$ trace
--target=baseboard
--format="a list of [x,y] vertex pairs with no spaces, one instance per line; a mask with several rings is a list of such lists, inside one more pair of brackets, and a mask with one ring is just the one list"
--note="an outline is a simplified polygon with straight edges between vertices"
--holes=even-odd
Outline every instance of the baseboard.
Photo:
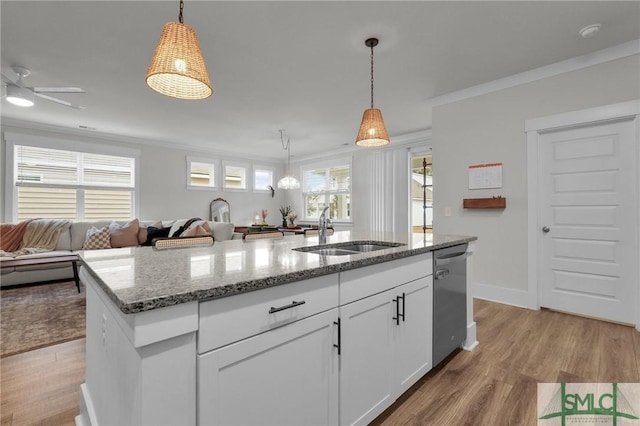
[[75,417],[75,426],[98,426],[97,420],[94,407],[86,383],[82,383],[80,387],[80,414]]
[[463,344],[462,348],[467,351],[472,351],[479,343],[476,337],[476,325],[475,321],[467,325],[467,338]]
[[490,285],[479,283],[475,283],[471,285],[472,297],[510,305],[521,307],[530,308],[529,303],[530,296],[528,291]]

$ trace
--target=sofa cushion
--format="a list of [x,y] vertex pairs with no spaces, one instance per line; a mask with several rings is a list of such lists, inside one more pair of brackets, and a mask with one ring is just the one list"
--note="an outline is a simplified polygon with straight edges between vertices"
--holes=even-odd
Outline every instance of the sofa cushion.
[[106,226],[99,229],[94,227],[89,228],[87,232],[85,242],[83,246],[83,250],[103,249],[107,249],[111,248],[110,241],[110,235],[109,228]]
[[138,239],[139,224],[138,219],[134,219],[124,224],[120,224],[114,221],[109,225],[110,239],[111,248],[130,247],[136,246],[139,244]]
[[209,221],[208,223],[210,228],[212,231],[215,241],[223,241],[232,239],[234,233],[235,227],[232,223],[213,222]]

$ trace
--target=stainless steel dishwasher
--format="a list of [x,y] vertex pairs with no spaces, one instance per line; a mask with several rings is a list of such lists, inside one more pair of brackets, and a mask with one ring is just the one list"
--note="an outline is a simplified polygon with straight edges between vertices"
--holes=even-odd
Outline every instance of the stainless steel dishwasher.
[[457,348],[461,347],[466,338],[466,299],[466,256],[467,244],[462,244],[435,251],[433,259],[434,264],[433,331],[433,366],[437,365]]

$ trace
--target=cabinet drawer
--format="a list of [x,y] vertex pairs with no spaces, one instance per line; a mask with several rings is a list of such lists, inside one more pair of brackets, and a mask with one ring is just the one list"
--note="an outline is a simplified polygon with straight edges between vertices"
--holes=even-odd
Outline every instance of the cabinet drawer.
[[336,307],[338,303],[338,273],[310,279],[205,302],[200,303],[200,314],[198,338],[198,353],[202,354],[211,350],[269,330]]
[[376,294],[417,279],[423,277],[431,275],[433,270],[432,252],[404,258],[369,266],[346,271],[340,273],[340,305],[344,305],[371,295]]

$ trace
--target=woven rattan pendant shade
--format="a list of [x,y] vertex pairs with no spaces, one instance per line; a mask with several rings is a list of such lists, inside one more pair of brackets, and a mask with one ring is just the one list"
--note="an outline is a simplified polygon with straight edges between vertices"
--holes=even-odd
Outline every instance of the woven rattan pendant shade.
[[373,147],[385,145],[389,143],[389,139],[380,110],[376,108],[371,108],[364,111],[359,131],[356,139],[356,143],[358,146],[369,147]]
[[373,48],[378,45],[378,39],[374,38],[370,38],[365,41],[365,45],[371,49],[371,107],[364,111],[360,127],[355,141],[356,145],[364,147],[375,147],[389,144],[389,137],[385,127],[380,109],[374,108],[374,63]]
[[194,100],[207,98],[212,95],[213,91],[205,64],[195,31],[189,26],[180,22],[168,22],[163,29],[153,57],[147,72],[146,79],[147,84],[154,90],[162,94],[176,98]]

